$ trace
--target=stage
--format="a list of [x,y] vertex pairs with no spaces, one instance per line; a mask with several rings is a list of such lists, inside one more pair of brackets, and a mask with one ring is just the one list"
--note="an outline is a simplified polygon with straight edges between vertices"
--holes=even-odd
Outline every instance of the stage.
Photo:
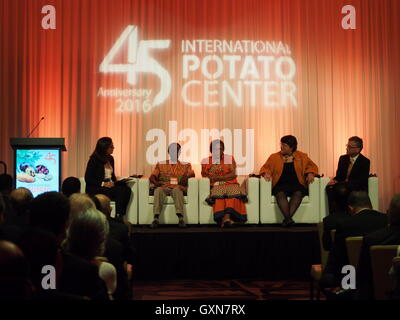
[[204,280],[221,279],[259,279],[271,281],[280,280],[309,280],[310,265],[320,263],[318,235],[316,225],[303,225],[299,224],[291,228],[283,228],[278,225],[247,225],[229,229],[221,229],[214,226],[191,226],[186,229],[180,229],[174,226],[162,226],[154,230],[145,225],[133,228],[132,242],[136,252],[133,276],[135,280],[155,280],[200,279]]

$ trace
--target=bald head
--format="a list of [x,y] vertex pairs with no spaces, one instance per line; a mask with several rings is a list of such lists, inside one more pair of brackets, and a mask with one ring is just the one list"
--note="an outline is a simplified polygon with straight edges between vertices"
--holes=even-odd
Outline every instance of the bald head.
[[29,189],[22,187],[21,187],[12,191],[10,195],[10,198],[15,201],[20,202],[25,201],[29,201],[33,199],[33,195],[31,191]]
[[20,214],[26,211],[27,210],[29,205],[33,198],[33,195],[29,189],[21,187],[21,188],[16,189],[11,192],[10,197],[11,202],[15,211]]
[[101,211],[108,217],[110,217],[112,209],[110,203],[111,205],[111,201],[110,198],[103,194],[98,194],[94,196],[99,200],[101,207]]

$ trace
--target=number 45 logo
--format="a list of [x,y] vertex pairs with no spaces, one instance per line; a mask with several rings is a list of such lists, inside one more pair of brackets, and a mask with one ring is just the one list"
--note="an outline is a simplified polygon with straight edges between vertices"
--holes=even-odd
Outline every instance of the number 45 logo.
[[[154,74],[160,78],[161,84],[160,90],[153,100],[153,106],[163,103],[169,95],[171,90],[171,79],[169,74],[155,59],[150,56],[150,49],[163,49],[168,48],[170,44],[170,40],[138,40],[138,27],[132,25],[128,25],[113,46],[100,65],[100,72],[107,73],[127,73],[127,82],[132,85],[136,85],[138,73],[150,73]],[[111,63],[126,40],[128,43],[128,64],[113,64]]]

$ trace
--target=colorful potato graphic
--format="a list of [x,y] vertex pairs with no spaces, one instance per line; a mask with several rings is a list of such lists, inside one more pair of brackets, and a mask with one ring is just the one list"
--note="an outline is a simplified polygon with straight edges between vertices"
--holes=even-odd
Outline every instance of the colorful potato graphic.
[[21,182],[31,183],[35,182],[35,178],[32,176],[26,173],[22,172],[23,173],[18,173],[17,176],[17,180]]
[[31,167],[27,167],[29,168],[26,168],[25,173],[33,177],[34,177],[36,173],[35,174],[35,170]]
[[37,165],[35,168],[35,172],[38,174],[42,174],[47,175],[49,174],[49,171],[47,167],[43,165]]
[[36,172],[34,171],[36,171],[30,164],[26,163],[22,163],[21,165],[20,163],[20,170],[33,177],[34,177]]

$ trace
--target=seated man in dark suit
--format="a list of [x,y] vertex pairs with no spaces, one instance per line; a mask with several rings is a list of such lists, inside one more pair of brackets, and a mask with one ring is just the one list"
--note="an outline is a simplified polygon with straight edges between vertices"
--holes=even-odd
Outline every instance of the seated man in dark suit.
[[372,209],[372,205],[367,193],[364,191],[353,191],[348,198],[348,205],[351,212],[351,216],[337,223],[335,238],[333,248],[329,253],[326,267],[323,271],[320,282],[321,288],[326,288],[341,287],[341,281],[344,275],[341,272],[343,266],[349,264],[346,246],[346,238],[354,236],[364,236],[381,228],[387,225],[387,217],[386,215]]
[[331,231],[337,229],[337,224],[346,219],[350,216],[350,214],[347,203],[348,197],[349,196],[348,189],[343,184],[337,187],[337,191],[335,194],[335,208],[334,212],[323,219],[323,231],[322,240],[323,246],[326,251],[330,251],[333,245],[332,240]]
[[388,216],[389,224],[383,228],[369,234],[364,237],[358,265],[357,276],[356,278],[358,291],[357,298],[362,299],[373,299],[373,284],[371,260],[370,251],[370,247],[376,245],[400,245],[400,194],[395,194],[392,199],[389,207]]
[[363,155],[361,153],[363,146],[363,140],[357,136],[349,137],[348,143],[346,146],[346,154],[341,156],[339,159],[336,175],[328,184],[326,188],[328,199],[329,209],[329,213],[334,212],[334,195],[337,191],[337,189],[341,184],[348,188],[349,193],[353,191],[358,191],[362,190],[368,192],[368,182],[370,167],[370,160]]

